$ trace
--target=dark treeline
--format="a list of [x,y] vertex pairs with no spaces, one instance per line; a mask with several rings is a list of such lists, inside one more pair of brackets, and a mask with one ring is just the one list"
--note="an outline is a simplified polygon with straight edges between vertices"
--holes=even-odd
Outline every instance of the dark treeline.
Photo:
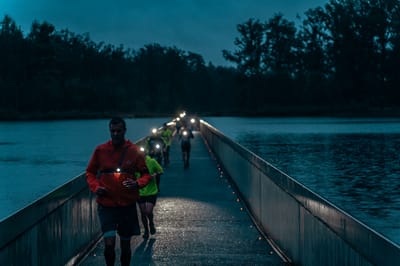
[[138,50],[133,50],[106,44],[93,42],[87,34],[80,35],[66,30],[56,30],[51,23],[34,21],[30,32],[25,36],[14,20],[6,15],[0,23],[0,119],[11,119],[24,117],[57,116],[74,117],[91,115],[98,116],[119,113],[138,115],[170,115],[182,108],[201,114],[226,115],[287,115],[388,114],[400,108],[400,0],[331,0],[323,7],[310,9],[300,18],[301,22],[297,26],[279,13],[264,22],[252,19],[237,25],[238,37],[233,40],[236,46],[234,51],[222,51],[224,58],[235,67],[223,67],[205,63],[201,55],[176,48],[150,44]]

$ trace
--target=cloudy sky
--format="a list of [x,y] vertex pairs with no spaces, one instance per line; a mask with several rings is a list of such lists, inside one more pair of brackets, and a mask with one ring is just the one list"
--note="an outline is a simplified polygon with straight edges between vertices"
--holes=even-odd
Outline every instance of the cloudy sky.
[[96,42],[102,41],[108,44],[118,45],[123,44],[125,48],[138,49],[147,44],[157,43],[163,46],[174,46],[185,51],[190,51],[202,55],[207,63],[211,61],[214,65],[225,65],[229,63],[222,58],[222,49],[234,51],[234,39],[239,36],[235,27],[251,18],[265,22],[278,12],[282,13],[286,19],[297,23],[296,15],[302,16],[307,9],[325,5],[329,0],[112,0],[0,0],[0,10],[1,20],[6,14],[12,17],[25,34],[29,32],[33,21],[48,22],[55,26],[57,30],[66,29],[78,34],[89,33],[90,38]]

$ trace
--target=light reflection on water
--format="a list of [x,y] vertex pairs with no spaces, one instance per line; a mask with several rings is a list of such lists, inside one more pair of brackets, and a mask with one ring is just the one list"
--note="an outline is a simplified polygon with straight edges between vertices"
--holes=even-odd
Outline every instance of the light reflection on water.
[[226,134],[247,148],[305,185],[309,188],[369,226],[394,241],[400,244],[400,119],[327,119],[319,118],[313,119],[305,118],[277,119],[272,118],[234,119],[211,118],[207,120]]

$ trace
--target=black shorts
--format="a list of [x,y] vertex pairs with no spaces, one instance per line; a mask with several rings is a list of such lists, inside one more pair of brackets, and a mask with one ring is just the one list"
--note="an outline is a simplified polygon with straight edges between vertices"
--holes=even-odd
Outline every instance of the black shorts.
[[98,207],[98,214],[103,234],[107,233],[106,236],[112,236],[113,232],[117,232],[120,237],[128,239],[135,235],[140,235],[140,227],[138,219],[136,204],[128,206],[112,207],[106,207],[99,204]]
[[181,148],[182,152],[190,152],[191,146],[190,142],[182,142],[181,144]]
[[150,202],[151,203],[154,205],[156,204],[157,196],[158,195],[150,195],[148,196],[141,196],[138,201],[139,204],[142,203]]

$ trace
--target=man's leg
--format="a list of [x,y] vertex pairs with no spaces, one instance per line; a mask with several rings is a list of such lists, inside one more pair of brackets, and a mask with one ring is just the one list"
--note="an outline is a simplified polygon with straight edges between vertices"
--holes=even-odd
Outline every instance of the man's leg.
[[153,203],[149,202],[147,202],[146,207],[146,211],[149,222],[150,232],[152,235],[156,233],[156,229],[154,223],[154,219],[153,210],[154,206]]
[[148,238],[149,236],[148,221],[146,211],[146,202],[141,202],[139,205],[141,213],[141,218],[144,229],[143,239],[144,238]]
[[164,164],[165,166],[169,165],[169,154],[170,146],[166,146],[166,150],[164,158]]
[[103,238],[105,247],[104,248],[104,255],[105,261],[107,266],[113,266],[115,262],[115,258],[116,256],[115,252],[116,232],[116,209],[102,206],[98,204],[98,214],[101,225],[101,229],[103,233]]
[[140,227],[137,213],[136,208],[136,204],[122,208],[123,214],[120,221],[118,225],[118,233],[120,238],[121,256],[120,258],[121,266],[129,266],[131,259],[131,244],[130,246],[131,237],[135,235],[140,235]]
[[131,257],[131,252],[130,237],[129,239],[125,239],[121,238],[120,240],[121,252],[120,263],[121,261],[121,266],[128,266],[130,265]]
[[116,237],[114,236],[109,236],[105,235],[104,238],[105,249],[104,250],[104,255],[106,263],[107,266],[114,266],[115,262],[115,256],[116,258],[115,251],[115,241]]
[[187,167],[189,167],[189,163],[190,155],[191,147],[190,144],[187,148],[187,159],[186,163]]
[[185,169],[187,166],[187,147],[186,143],[184,144],[183,144],[181,148],[182,152],[182,156],[184,167]]
[[158,174],[156,176],[156,182],[159,193],[160,191],[160,180],[161,176],[162,175]]

